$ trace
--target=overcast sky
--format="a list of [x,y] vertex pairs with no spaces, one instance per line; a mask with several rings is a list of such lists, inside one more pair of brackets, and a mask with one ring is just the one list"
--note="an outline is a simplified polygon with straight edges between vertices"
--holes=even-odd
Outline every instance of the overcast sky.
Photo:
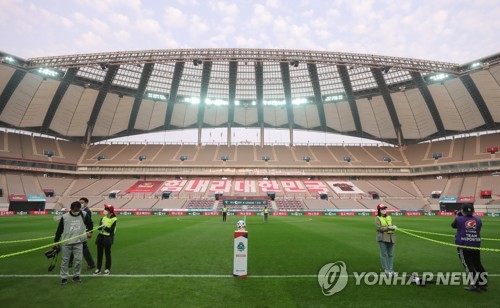
[[155,49],[224,47],[231,48],[276,48],[322,50],[420,58],[460,63],[471,61],[500,51],[500,0],[411,0],[388,0],[384,1],[366,0],[333,0],[329,1],[299,0],[235,1],[213,0],[178,0],[164,1],[132,0],[0,0],[0,34],[2,38],[1,50],[24,58],[53,55],[115,51]]

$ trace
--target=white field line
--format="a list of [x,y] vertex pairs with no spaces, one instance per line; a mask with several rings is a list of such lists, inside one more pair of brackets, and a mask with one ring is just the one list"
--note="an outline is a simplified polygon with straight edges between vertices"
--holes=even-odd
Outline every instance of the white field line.
[[[80,275],[83,277],[100,277],[131,278],[233,278],[233,275],[202,274],[112,274],[108,276],[102,275],[95,275],[90,274],[86,275]],[[245,278],[260,278],[264,279],[269,278],[275,279],[286,278],[317,278],[317,275],[250,275]],[[19,274],[0,274],[0,278],[49,278],[60,277],[60,275],[52,274],[43,274],[35,275],[25,274],[27,275]],[[488,277],[500,277],[500,274],[488,274]],[[355,277],[355,275],[345,275],[348,277]]]

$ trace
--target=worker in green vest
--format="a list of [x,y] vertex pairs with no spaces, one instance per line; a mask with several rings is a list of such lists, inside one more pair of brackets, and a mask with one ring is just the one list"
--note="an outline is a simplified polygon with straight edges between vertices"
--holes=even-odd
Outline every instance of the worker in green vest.
[[265,206],[263,211],[264,217],[264,222],[267,222],[268,221],[268,217],[269,211],[267,206]]
[[381,264],[382,268],[387,275],[394,275],[393,260],[393,254],[394,246],[396,239],[395,230],[398,228],[393,224],[392,219],[387,213],[387,206],[380,203],[377,207],[377,215],[375,219],[377,230],[377,241],[379,245],[380,249]]
[[99,224],[99,234],[96,239],[97,251],[97,268],[94,274],[97,275],[101,274],[101,269],[103,258],[103,251],[106,257],[105,269],[103,273],[105,275],[109,275],[112,263],[111,254],[111,247],[114,242],[114,237],[116,230],[117,218],[115,214],[114,207],[106,204],[104,206],[103,216]]
[[227,213],[227,208],[225,204],[223,204],[222,213],[222,217],[224,223],[226,221]]

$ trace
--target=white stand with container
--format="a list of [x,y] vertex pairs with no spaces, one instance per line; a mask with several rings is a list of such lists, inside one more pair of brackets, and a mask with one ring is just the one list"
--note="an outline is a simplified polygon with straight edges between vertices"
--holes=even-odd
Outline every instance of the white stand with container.
[[245,221],[241,220],[237,222],[238,229],[234,233],[234,256],[233,277],[247,277],[248,250],[248,231],[245,230]]

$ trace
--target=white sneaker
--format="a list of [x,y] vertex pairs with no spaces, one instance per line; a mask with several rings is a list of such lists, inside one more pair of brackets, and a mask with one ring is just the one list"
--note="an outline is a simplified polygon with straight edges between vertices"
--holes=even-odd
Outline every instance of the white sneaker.
[[105,275],[109,275],[110,274],[110,270],[109,269],[105,269],[104,274]]
[[102,274],[101,273],[100,269],[96,269],[93,274],[96,275]]

